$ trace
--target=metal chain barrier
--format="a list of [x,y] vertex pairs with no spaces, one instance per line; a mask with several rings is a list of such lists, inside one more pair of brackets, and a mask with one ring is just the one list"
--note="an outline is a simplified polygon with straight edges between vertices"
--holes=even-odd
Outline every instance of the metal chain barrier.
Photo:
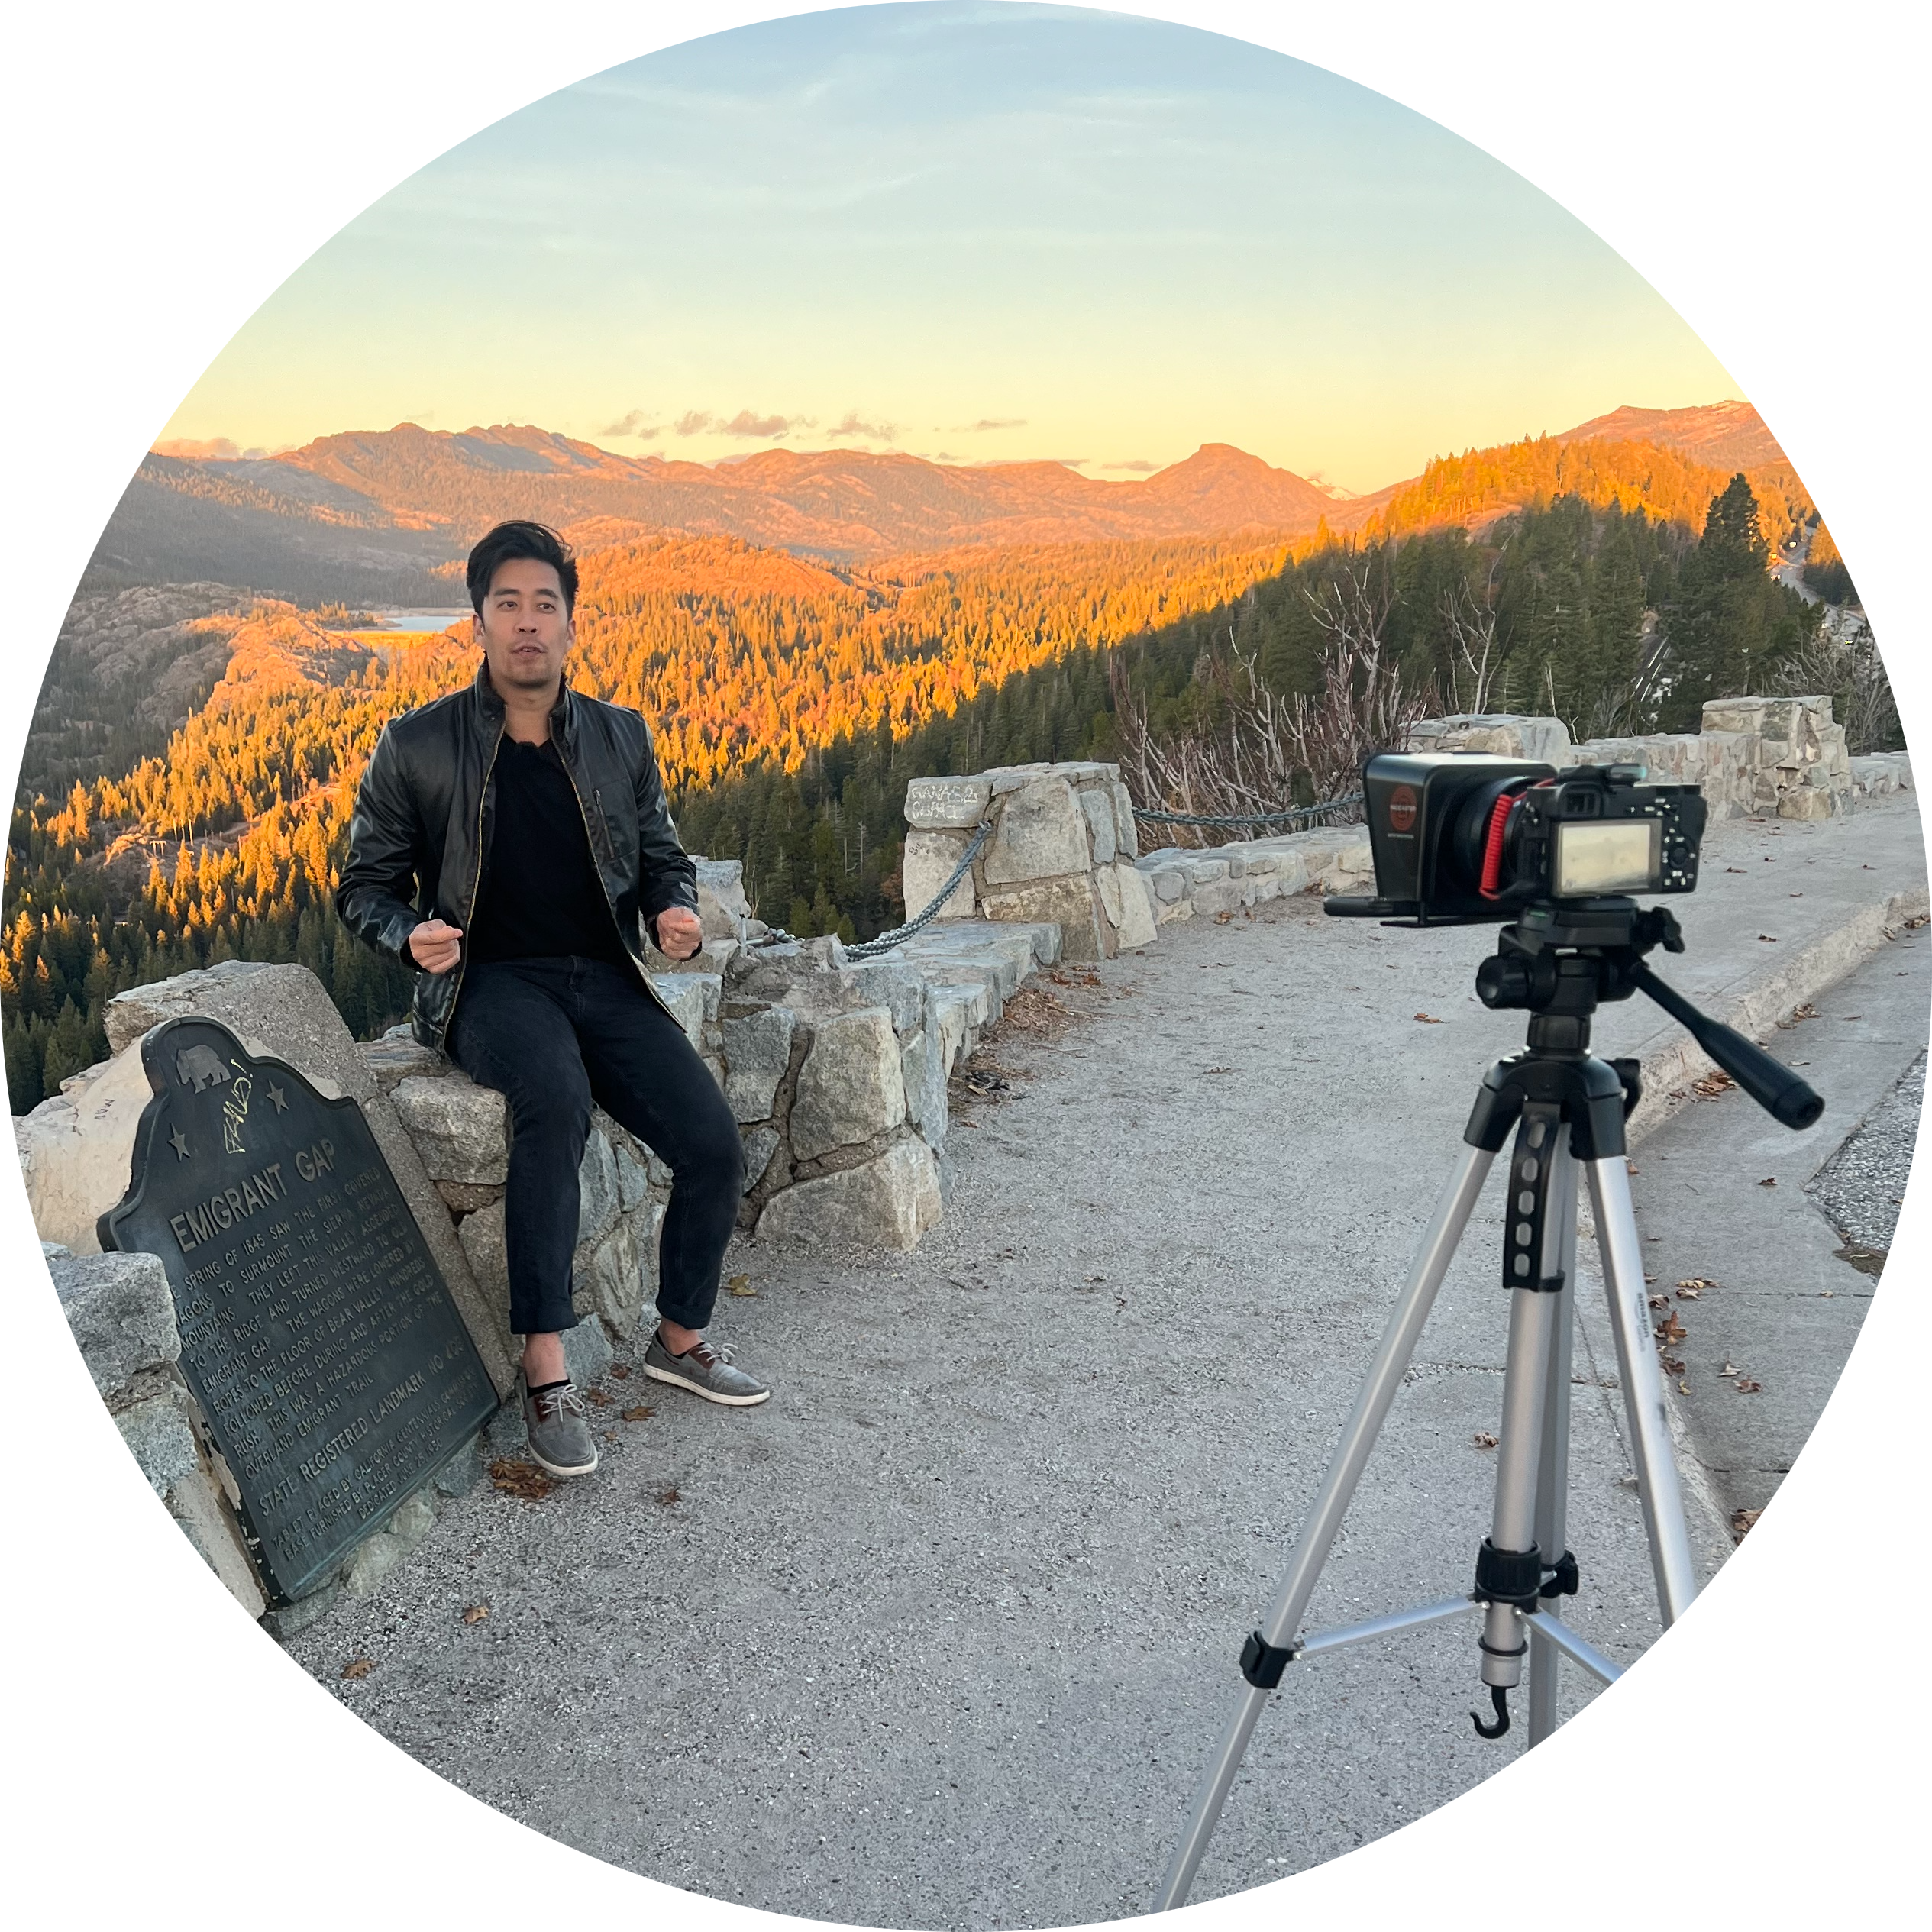
[[[913,919],[867,942],[844,948],[848,959],[866,959],[890,950],[929,925],[968,872],[993,829],[990,820],[982,820],[958,865],[929,905]],[[1305,807],[1282,812],[1229,815],[1192,815],[1133,806],[1134,817],[1161,823],[1233,829],[1251,825],[1302,822],[1328,813],[1362,804],[1364,795],[1357,793]],[[755,945],[798,944],[796,936],[782,927],[773,927]]]
[[[913,936],[930,923],[971,867],[972,864],[993,829],[990,820],[982,820],[958,865],[929,905],[913,919],[862,944],[845,946],[844,953],[848,959],[867,959],[890,949]],[[774,927],[757,945],[797,943],[796,936],[782,928]]]
[[1223,815],[1200,815],[1181,813],[1133,806],[1133,815],[1138,819],[1197,827],[1237,829],[1248,825],[1291,823],[1313,819],[1330,812],[1363,803],[1363,794],[1355,793],[1306,807],[1283,812]]

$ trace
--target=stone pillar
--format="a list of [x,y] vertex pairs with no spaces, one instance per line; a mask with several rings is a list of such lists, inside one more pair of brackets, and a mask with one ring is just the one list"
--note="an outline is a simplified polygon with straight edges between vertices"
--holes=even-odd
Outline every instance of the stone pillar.
[[1071,961],[1092,961],[1153,942],[1156,917],[1147,884],[1133,864],[1139,850],[1131,805],[1116,764],[1084,762],[1002,767],[967,777],[915,779],[908,788],[904,812],[909,827],[902,874],[908,917],[922,913],[956,868],[979,825],[990,821],[993,833],[941,910],[940,919],[1057,923],[1061,932],[1061,956]]
[[1843,727],[1833,721],[1833,700],[1827,695],[1749,697],[1711,701],[1702,707],[1704,733],[1738,733],[1749,741],[1749,799],[1753,812],[1798,819],[1817,819],[1838,814],[1853,792],[1853,777]]

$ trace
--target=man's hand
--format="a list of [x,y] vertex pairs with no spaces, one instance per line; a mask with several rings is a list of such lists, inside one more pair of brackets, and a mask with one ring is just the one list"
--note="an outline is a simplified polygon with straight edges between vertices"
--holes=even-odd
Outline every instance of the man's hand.
[[461,929],[434,917],[419,924],[411,932],[407,943],[409,951],[417,964],[429,974],[439,975],[454,969],[460,958]]
[[674,961],[688,958],[700,949],[703,936],[699,915],[683,907],[672,907],[656,916],[657,945],[660,951]]

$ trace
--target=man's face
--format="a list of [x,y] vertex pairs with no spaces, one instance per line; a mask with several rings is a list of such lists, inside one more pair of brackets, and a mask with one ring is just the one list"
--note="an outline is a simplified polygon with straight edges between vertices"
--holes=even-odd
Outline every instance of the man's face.
[[480,615],[473,620],[474,636],[483,649],[492,683],[501,693],[515,690],[535,692],[555,687],[574,638],[573,625],[567,612],[561,583],[554,567],[535,559],[513,559],[496,568]]

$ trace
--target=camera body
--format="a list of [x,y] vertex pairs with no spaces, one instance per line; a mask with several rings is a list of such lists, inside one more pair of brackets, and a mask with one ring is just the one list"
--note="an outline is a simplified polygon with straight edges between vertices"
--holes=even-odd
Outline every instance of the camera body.
[[1686,893],[1695,890],[1707,806],[1695,785],[1646,785],[1640,765],[1580,766],[1559,771],[1549,764],[1483,754],[1385,753],[1371,757],[1364,767],[1363,790],[1378,890],[1374,900],[1329,899],[1325,909],[1341,916],[1378,916],[1423,925],[1510,920],[1529,903],[1552,900],[1575,903],[1634,893]]

